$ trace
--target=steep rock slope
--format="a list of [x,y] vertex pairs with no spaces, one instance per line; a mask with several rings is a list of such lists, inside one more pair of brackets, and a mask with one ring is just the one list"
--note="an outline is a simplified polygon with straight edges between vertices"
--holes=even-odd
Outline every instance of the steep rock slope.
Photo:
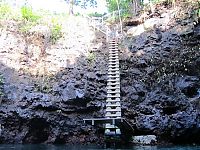
[[[124,40],[122,45],[125,45],[121,55],[122,85],[122,100],[124,108],[124,114],[133,126],[135,130],[135,135],[148,134],[154,134],[158,136],[160,141],[176,143],[199,143],[200,127],[199,109],[200,91],[200,46],[199,48],[200,40],[199,41],[200,33],[200,26],[193,15],[194,8],[189,8],[185,10],[187,4],[181,2],[175,9],[169,9],[165,3],[157,6],[154,13],[149,16],[143,23],[128,30],[129,37]],[[141,28],[143,29],[141,33]]]
[[83,126],[83,118],[88,118],[92,116],[102,116],[103,101],[105,98],[106,75],[107,45],[104,37],[101,33],[95,32],[89,27],[86,19],[76,17],[65,23],[66,36],[54,45],[51,45],[48,41],[48,31],[44,28],[40,26],[38,31],[34,29],[27,35],[21,35],[18,31],[16,22],[8,22],[3,24],[7,27],[3,27],[0,38],[1,42],[0,55],[1,55],[0,70],[3,82],[3,91],[2,101],[0,108],[0,120],[1,128],[0,143],[78,143],[97,142],[97,134],[94,134],[95,130],[91,130],[92,127],[88,126],[87,128]]

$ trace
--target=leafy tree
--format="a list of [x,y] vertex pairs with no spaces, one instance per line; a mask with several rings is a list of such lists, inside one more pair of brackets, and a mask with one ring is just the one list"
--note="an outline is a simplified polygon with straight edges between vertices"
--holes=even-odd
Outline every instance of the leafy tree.
[[89,6],[90,7],[94,7],[92,8],[97,7],[97,0],[65,0],[68,5],[70,6],[69,9],[69,14],[73,14],[73,10],[74,6],[80,6],[80,7],[85,9]]
[[137,0],[109,0],[108,3],[108,8],[109,12],[117,11],[118,9],[117,2],[119,2],[120,11],[122,12],[121,15],[122,13],[122,17],[127,17],[131,15],[132,13],[133,8],[137,6],[135,6],[136,1],[139,1]]

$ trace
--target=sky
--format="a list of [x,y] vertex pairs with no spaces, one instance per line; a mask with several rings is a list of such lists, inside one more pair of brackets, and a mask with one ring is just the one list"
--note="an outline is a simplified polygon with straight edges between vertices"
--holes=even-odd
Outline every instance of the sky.
[[[65,1],[63,0],[27,0],[29,4],[34,8],[32,9],[44,9],[49,10],[55,12],[66,12],[68,10],[68,6],[67,6]],[[74,12],[84,13],[90,13],[94,12],[101,13],[107,12],[106,4],[106,0],[96,0],[97,2],[97,8],[92,8],[82,9],[79,7],[74,7]],[[25,1],[26,0],[6,0],[9,1],[12,3],[15,1],[16,5],[20,6],[21,4],[22,6]],[[84,0],[80,0],[82,1]]]

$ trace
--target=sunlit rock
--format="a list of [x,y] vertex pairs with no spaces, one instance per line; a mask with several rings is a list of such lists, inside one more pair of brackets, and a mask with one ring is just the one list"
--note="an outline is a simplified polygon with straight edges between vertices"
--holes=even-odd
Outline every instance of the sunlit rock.
[[144,31],[145,33],[145,29],[143,24],[140,25],[135,27],[130,28],[127,32],[127,35],[130,36],[137,36],[143,33]]
[[157,137],[154,135],[146,135],[142,136],[134,136],[133,139],[133,143],[138,144],[148,145],[152,145],[157,143]]

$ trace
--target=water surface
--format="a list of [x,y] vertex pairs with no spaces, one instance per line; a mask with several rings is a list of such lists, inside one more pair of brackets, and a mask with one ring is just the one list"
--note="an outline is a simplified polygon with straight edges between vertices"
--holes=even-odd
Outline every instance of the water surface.
[[[37,145],[8,145],[0,144],[0,150],[105,150],[105,148],[104,148],[100,146],[93,145],[89,146],[85,146],[73,145],[72,146],[66,145],[41,145],[43,144]],[[116,147],[116,150],[200,150],[200,146],[164,146],[130,146],[132,147],[119,148],[117,149]],[[108,150],[114,150],[114,148],[109,148],[111,149],[106,149]]]

